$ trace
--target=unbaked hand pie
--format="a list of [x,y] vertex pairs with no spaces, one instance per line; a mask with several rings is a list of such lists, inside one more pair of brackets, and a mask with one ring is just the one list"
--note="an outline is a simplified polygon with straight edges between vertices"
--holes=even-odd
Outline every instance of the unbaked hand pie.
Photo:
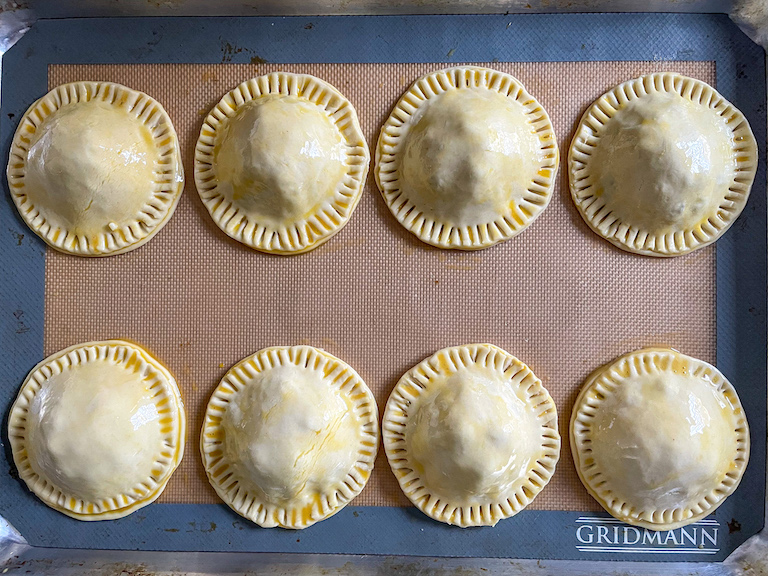
[[185,416],[177,384],[166,368],[139,346],[118,339],[77,345],[54,354],[36,366],[27,377],[10,412],[8,429],[13,458],[20,477],[43,502],[62,513],[80,520],[103,520],[123,517],[157,499],[182,458],[185,441]]
[[546,207],[550,200],[558,166],[558,147],[549,117],[542,107],[514,77],[494,70],[475,67],[458,67],[428,74],[416,81],[400,99],[382,129],[376,150],[375,179],[387,205],[398,221],[421,240],[437,247],[468,250],[481,249],[511,238],[527,227]]
[[706,83],[672,73],[656,73],[623,83],[600,97],[583,115],[570,148],[569,159],[570,188],[573,201],[587,224],[598,234],[623,250],[651,256],[677,256],[705,246],[717,240],[733,223],[745,206],[757,168],[757,144],[744,115]]
[[361,491],[370,477],[378,447],[378,410],[372,394],[358,374],[347,364],[322,350],[307,346],[266,348],[243,360],[229,370],[213,393],[208,405],[200,439],[203,462],[210,482],[223,501],[239,514],[263,527],[305,528],[338,512]]
[[58,86],[32,105],[24,115],[14,136],[7,169],[7,175],[12,198],[26,224],[50,246],[60,251],[81,256],[108,256],[133,250],[151,239],[168,221],[176,208],[184,183],[178,140],[170,119],[161,105],[146,94],[110,82],[77,82]]
[[209,114],[202,127],[196,148],[195,161],[195,180],[200,197],[217,225],[229,236],[257,250],[278,254],[297,254],[314,249],[339,231],[349,220],[360,198],[368,170],[370,155],[353,107],[347,99],[329,84],[310,75],[278,72],[248,80],[225,95]]
[[487,344],[474,344],[443,349],[414,367],[401,378],[388,400],[382,424],[384,445],[389,463],[404,493],[418,508],[435,520],[463,527],[494,525],[500,520],[514,515],[527,506],[549,481],[559,458],[560,445],[555,404],[539,380],[527,366],[500,348]]
[[749,457],[749,432],[744,412],[734,388],[716,368],[707,363],[669,349],[648,348],[628,354],[599,369],[588,378],[576,401],[570,424],[570,443],[578,474],[588,491],[611,515],[627,523],[654,530],[670,530],[698,521],[713,512],[738,486]]

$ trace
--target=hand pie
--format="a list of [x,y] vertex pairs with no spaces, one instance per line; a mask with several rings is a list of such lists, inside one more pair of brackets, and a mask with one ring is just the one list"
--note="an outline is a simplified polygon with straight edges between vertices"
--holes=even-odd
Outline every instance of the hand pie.
[[371,392],[356,372],[344,362],[321,350],[307,346],[266,348],[243,360],[230,369],[212,395],[208,405],[201,435],[201,452],[208,479],[222,500],[239,514],[263,527],[305,528],[338,512],[363,489],[371,473],[378,447],[378,411]]
[[117,84],[105,82],[77,82],[59,86],[34,103],[23,116],[13,139],[7,170],[7,175],[12,198],[26,224],[50,246],[60,251],[81,256],[108,256],[133,250],[151,239],[169,220],[175,209],[184,185],[184,178],[177,137],[170,119],[161,105],[148,95]]
[[229,236],[257,250],[278,254],[297,254],[314,249],[339,231],[349,220],[360,198],[368,170],[370,155],[354,109],[348,100],[330,85],[312,76],[279,72],[251,79],[225,95],[209,114],[202,126],[195,153],[195,180],[200,197],[217,225]]
[[749,457],[749,433],[745,415],[734,388],[718,370],[707,363],[668,349],[647,348],[628,354],[599,369],[588,378],[576,401],[570,424],[570,443],[579,477],[591,495],[613,516],[629,524],[655,530],[670,530],[698,521],[713,512],[738,486]]
[[382,129],[376,150],[376,181],[387,205],[398,221],[421,240],[438,247],[468,250],[481,249],[508,239],[521,232],[545,209],[550,200],[558,165],[558,149],[552,126],[546,112],[514,77],[497,71],[478,67],[458,67],[431,73],[417,80],[401,98]]
[[389,463],[403,491],[413,504],[435,520],[464,527],[494,525],[500,520],[514,515],[527,506],[549,481],[559,457],[560,445],[555,404],[539,380],[527,366],[500,348],[487,344],[476,344],[443,349],[413,368],[400,379],[387,402],[382,428],[384,444]]
[[706,83],[672,73],[656,73],[621,84],[599,98],[583,115],[570,148],[569,161],[570,187],[572,198],[586,223],[598,234],[624,250],[651,256],[677,256],[705,246],[717,240],[733,223],[745,206],[757,168],[757,145],[746,118],[737,109]]
[[79,520],[103,520],[123,517],[157,499],[182,458],[185,440],[185,416],[178,388],[172,374],[139,346],[118,339],[77,345],[58,352],[37,365],[26,378],[9,415],[9,437],[14,461],[20,476],[32,492],[52,508]]

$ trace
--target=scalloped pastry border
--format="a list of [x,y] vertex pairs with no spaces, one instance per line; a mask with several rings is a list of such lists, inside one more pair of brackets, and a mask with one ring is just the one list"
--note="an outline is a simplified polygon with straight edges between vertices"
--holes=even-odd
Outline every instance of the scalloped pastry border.
[[[499,347],[489,344],[471,344],[442,349],[409,370],[398,382],[388,400],[382,422],[383,444],[391,468],[407,498],[424,513],[438,521],[462,527],[495,525],[499,520],[513,516],[528,505],[550,480],[559,459],[561,443],[558,426],[556,405],[543,385],[527,365]],[[459,369],[469,367],[478,364],[494,369],[519,390],[524,388],[528,407],[537,410],[542,429],[541,456],[527,474],[527,478],[514,493],[508,494],[505,499],[481,505],[456,506],[434,495],[417,472],[418,465],[410,458],[405,437],[410,408],[421,395],[429,390],[431,381],[436,377],[453,374]]]
[[[681,255],[703,247],[716,241],[732,225],[745,206],[755,177],[758,161],[756,140],[744,115],[713,88],[704,82],[674,73],[665,72],[642,76],[618,85],[598,98],[582,116],[569,150],[568,162],[571,197],[583,219],[595,233],[622,249],[631,252],[650,256],[667,257]],[[595,183],[590,168],[590,159],[596,142],[600,137],[604,125],[627,103],[653,93],[672,93],[708,108],[725,119],[733,134],[735,158],[738,164],[733,181],[724,195],[716,213],[692,228],[659,234],[650,234],[618,220],[600,199],[592,194],[591,189]]]
[[[175,380],[168,370],[140,346],[121,340],[107,340],[90,342],[71,346],[50,356],[35,366],[25,379],[9,414],[8,432],[14,461],[20,477],[34,494],[49,506],[75,519],[89,521],[114,519],[124,517],[156,500],[164,490],[165,486],[182,459],[185,445],[185,414],[179,390]],[[152,379],[151,389],[159,388],[154,397],[160,414],[168,414],[161,421],[165,438],[156,463],[160,470],[159,474],[151,473],[136,484],[130,493],[122,494],[95,502],[88,502],[65,493],[52,482],[34,470],[27,456],[27,415],[31,403],[51,375],[60,373],[75,365],[104,361],[121,365],[134,366],[134,371],[142,376],[143,380]]]
[[[320,246],[343,228],[351,217],[361,197],[368,173],[370,153],[354,108],[347,98],[331,85],[311,75],[282,72],[275,72],[250,79],[224,95],[205,119],[195,149],[194,173],[196,186],[201,199],[216,224],[230,237],[252,248],[263,252],[286,255],[303,253]],[[239,109],[253,100],[266,95],[294,96],[313,104],[323,111],[342,136],[346,146],[346,175],[337,185],[332,201],[324,201],[317,211],[287,226],[275,228],[251,219],[218,191],[214,148],[218,130],[237,114]]]
[[[528,93],[520,81],[508,74],[492,69],[473,66],[459,66],[430,73],[416,80],[400,98],[381,130],[375,153],[375,177],[376,183],[390,211],[403,226],[425,243],[441,248],[468,250],[483,249],[511,238],[524,230],[548,205],[551,199],[559,163],[558,145],[550,118],[539,102]],[[426,216],[401,190],[397,157],[404,145],[411,120],[425,103],[449,90],[481,88],[497,92],[522,104],[541,143],[541,150],[547,154],[538,174],[532,181],[521,203],[508,213],[487,224],[468,226],[456,226],[436,221]]]
[[[713,512],[737,488],[749,458],[750,443],[748,426],[741,403],[734,387],[717,368],[703,361],[666,348],[645,348],[624,355],[599,368],[588,377],[575,402],[569,428],[570,444],[573,457],[580,480],[590,494],[614,517],[629,524],[653,530],[672,530],[699,520]],[[586,466],[585,461],[591,452],[589,435],[590,423],[605,397],[622,384],[622,379],[632,375],[646,375],[668,371],[677,360],[687,362],[692,377],[704,377],[735,407],[734,412],[737,453],[734,463],[735,469],[728,472],[722,482],[701,500],[680,508],[638,512],[630,503],[615,498],[610,487],[601,482],[602,474],[596,461]]]
[[[373,394],[356,371],[342,360],[320,349],[305,345],[286,347],[280,346],[265,348],[242,360],[229,369],[213,393],[208,404],[200,437],[200,450],[208,479],[220,498],[238,514],[265,528],[280,527],[292,529],[302,529],[334,515],[362,491],[370,476],[378,450],[379,441],[378,410]],[[249,385],[249,381],[258,374],[275,367],[289,364],[314,370],[335,389],[350,399],[355,406],[354,413],[363,432],[363,437],[357,449],[358,459],[343,481],[329,492],[323,493],[311,503],[300,506],[283,507],[275,505],[248,491],[243,480],[232,471],[222,452],[225,431],[221,425],[222,417],[233,398]]]
[[[6,173],[12,198],[21,216],[28,226],[50,246],[58,251],[79,256],[95,257],[116,255],[138,248],[158,233],[174,213],[184,186],[184,176],[177,134],[168,115],[160,103],[146,94],[116,83],[106,82],[73,82],[58,86],[31,105],[22,118],[13,137]],[[149,129],[158,153],[154,171],[155,180],[148,183],[149,198],[136,218],[131,224],[102,232],[94,243],[88,236],[75,234],[62,227],[52,225],[44,209],[35,205],[25,187],[26,162],[31,139],[45,119],[64,106],[95,100],[101,101],[126,110],[129,116],[139,121]]]

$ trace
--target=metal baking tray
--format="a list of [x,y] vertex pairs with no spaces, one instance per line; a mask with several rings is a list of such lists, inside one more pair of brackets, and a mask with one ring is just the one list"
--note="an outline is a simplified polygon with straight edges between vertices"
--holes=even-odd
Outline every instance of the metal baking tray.
[[[242,530],[224,505],[156,504],[115,522],[78,523],[44,507],[11,475],[0,476],[0,555],[8,568],[61,574],[121,570],[220,572],[241,571],[258,562],[261,573],[299,572],[310,566],[338,574],[491,568],[503,574],[542,570],[560,573],[655,573],[648,560],[666,562],[664,573],[733,573],[739,567],[723,560],[763,527],[765,495],[766,370],[766,194],[765,147],[761,146],[760,166],[747,209],[732,230],[716,244],[716,279],[717,365],[735,383],[747,411],[752,435],[752,456],[740,489],[703,525],[698,551],[675,551],[675,538],[665,541],[666,553],[648,554],[629,546],[608,554],[582,549],[587,532],[596,535],[611,519],[605,514],[529,510],[481,535],[427,522],[407,509],[348,508],[335,517],[301,533],[302,546],[293,546],[295,534],[285,531]],[[717,88],[748,116],[760,146],[766,141],[765,55],[722,14],[538,14],[534,15],[313,17],[310,29],[305,18],[129,18],[40,20],[3,59],[1,137],[5,157],[18,120],[30,103],[47,91],[49,64],[107,63],[221,63],[223,43],[246,49],[227,53],[228,62],[248,64],[253,54],[274,63],[329,62],[451,62],[453,46],[462,45],[462,61],[708,60],[716,62]],[[7,449],[7,411],[25,374],[43,355],[45,246],[24,227],[10,201],[6,188],[0,207],[0,348],[3,354],[0,375],[4,412],[2,440]],[[622,560],[608,565],[594,561],[603,558]],[[220,527],[214,533],[207,530],[212,522]],[[225,557],[202,552],[229,552]],[[756,552],[739,551],[750,559]],[[185,457],[198,457],[193,448]],[[369,521],[352,522],[361,515]]]

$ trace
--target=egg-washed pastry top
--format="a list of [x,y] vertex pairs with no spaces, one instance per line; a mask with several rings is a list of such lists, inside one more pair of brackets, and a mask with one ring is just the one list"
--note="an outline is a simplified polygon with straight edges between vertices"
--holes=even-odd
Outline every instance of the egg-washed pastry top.
[[76,82],[58,86],[32,105],[22,117],[13,139],[7,169],[7,175],[12,198],[26,224],[50,246],[60,251],[81,256],[108,256],[133,250],[151,239],[165,224],[174,212],[184,185],[184,178],[177,136],[170,119],[161,105],[148,95],[115,83],[103,82]]
[[539,380],[527,366],[500,348],[487,344],[474,344],[443,349],[414,367],[401,378],[388,400],[382,424],[382,433],[387,457],[404,493],[421,510],[435,520],[463,527],[490,525],[515,514],[527,506],[549,481],[559,457],[560,445],[555,404]]
[[62,513],[80,520],[103,520],[123,517],[156,500],[183,457],[185,438],[185,414],[175,379],[158,361],[137,345],[117,339],[76,345],[54,354],[36,366],[27,377],[9,414],[9,437],[14,461],[20,477],[43,502]]
[[735,389],[716,368],[707,363],[669,349],[647,348],[628,354],[599,369],[588,378],[576,401],[570,424],[570,444],[579,477],[591,495],[613,516],[627,523],[654,530],[670,530],[698,521],[713,512],[738,486],[749,457],[749,433],[746,418]]
[[350,218],[360,198],[368,170],[370,154],[354,109],[349,101],[331,85],[310,75],[277,72],[249,80],[225,95],[209,114],[202,127],[196,148],[195,161],[195,180],[200,197],[217,225],[229,236],[257,250],[279,254],[297,254],[316,248],[340,230]]
[[656,73],[620,84],[596,100],[582,118],[570,148],[569,159],[570,190],[573,200],[586,223],[598,234],[623,250],[651,256],[674,256],[684,254],[714,242],[731,226],[746,204],[757,167],[757,143],[743,114],[706,83],[673,73]]
[[238,363],[227,372],[209,400],[201,436],[201,452],[208,479],[222,500],[238,513],[263,527],[305,528],[338,512],[362,490],[370,476],[378,448],[378,411],[372,394],[358,374],[347,364],[322,350],[307,346],[266,348]]
[[546,207],[550,200],[558,166],[558,147],[549,117],[542,107],[514,77],[495,70],[465,66],[434,72],[417,80],[400,99],[382,129],[376,150],[375,179],[387,205],[398,221],[421,240],[438,247],[468,250],[484,248],[513,237],[527,227]]

